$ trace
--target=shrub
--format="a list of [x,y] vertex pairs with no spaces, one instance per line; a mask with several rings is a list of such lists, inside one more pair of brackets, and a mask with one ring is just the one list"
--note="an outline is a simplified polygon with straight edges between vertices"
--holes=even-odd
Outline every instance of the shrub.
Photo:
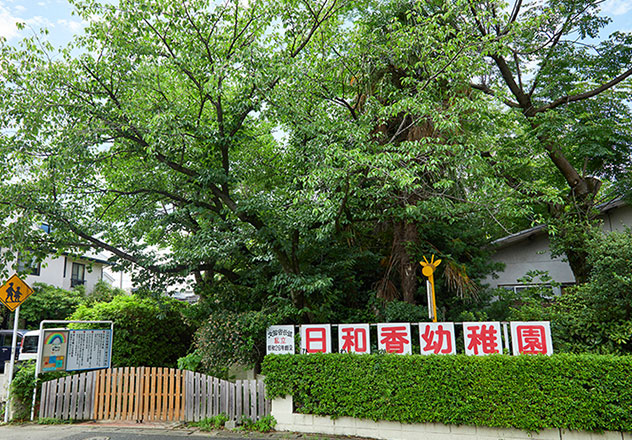
[[90,307],[83,305],[71,316],[73,320],[114,320],[114,332],[112,354],[112,362],[113,366],[121,367],[126,366],[175,367],[178,359],[186,354],[191,344],[193,331],[184,321],[181,312],[188,305],[169,298],[163,298],[159,300],[134,296],[115,296],[111,302],[96,303]]
[[320,354],[306,355],[267,355],[263,365],[268,396],[272,398],[287,395],[293,395],[297,412],[317,415],[342,416],[407,423],[435,423],[515,428],[530,431],[552,428],[597,431],[603,430],[632,431],[632,357],[599,356],[593,355],[517,356],[496,355],[481,357],[458,355],[453,356]]
[[32,401],[33,386],[37,386],[36,395],[36,402],[38,402],[41,389],[42,382],[69,375],[71,373],[61,372],[50,372],[41,374],[35,380],[35,361],[27,361],[18,369],[11,383],[11,396],[13,408],[13,420],[25,420],[30,418],[30,413]]
[[53,286],[41,283],[35,283],[33,287],[34,292],[20,308],[20,318],[25,321],[25,328],[38,328],[41,320],[62,320],[73,314],[75,311],[85,299],[85,297],[81,290],[73,290],[69,291]]
[[254,367],[257,371],[266,351],[265,342],[265,332],[268,327],[283,321],[290,313],[285,308],[279,310],[234,312],[223,310],[212,312],[205,324],[198,329],[196,335],[196,355],[201,356],[201,365],[199,369],[215,376],[222,377],[227,377],[228,369],[233,366]]
[[632,234],[628,231],[597,235],[589,241],[590,280],[582,285],[567,289],[565,293],[551,301],[545,301],[532,297],[512,309],[509,318],[513,320],[550,320],[553,338],[557,351],[582,353],[588,352],[600,354],[632,354],[632,277],[630,273],[630,263],[632,259]]
[[263,417],[257,421],[253,421],[247,417],[242,420],[241,430],[247,431],[268,432],[273,431],[276,425],[276,421],[273,416],[269,415]]
[[223,428],[225,424],[229,419],[225,414],[221,414],[209,418],[205,418],[197,422],[189,423],[189,426],[198,427],[202,431],[211,431]]

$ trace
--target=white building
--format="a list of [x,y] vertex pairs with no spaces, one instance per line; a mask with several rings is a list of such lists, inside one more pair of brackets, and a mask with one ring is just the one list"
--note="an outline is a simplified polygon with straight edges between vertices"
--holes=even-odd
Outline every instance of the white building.
[[[495,262],[504,263],[505,267],[503,271],[495,273],[496,278],[490,274],[483,282],[493,288],[500,287],[517,291],[528,286],[518,280],[526,275],[530,271],[547,271],[550,277],[563,286],[575,284],[575,279],[568,263],[563,257],[552,258],[549,248],[549,240],[545,225],[541,225],[502,238],[492,242],[495,252],[491,259]],[[603,231],[608,232],[625,230],[626,226],[632,226],[632,207],[621,200],[616,200],[600,207]]]
[[[67,255],[47,257],[43,262],[35,264],[31,261],[27,260],[21,260],[18,256],[17,266],[20,273],[29,273],[20,277],[31,286],[35,283],[44,283],[68,290],[80,285],[84,285],[87,293],[91,292],[98,281],[103,280],[111,284],[115,280],[103,270],[110,265],[104,255],[91,255],[87,254],[80,257]],[[16,272],[11,268],[9,268],[9,274]]]

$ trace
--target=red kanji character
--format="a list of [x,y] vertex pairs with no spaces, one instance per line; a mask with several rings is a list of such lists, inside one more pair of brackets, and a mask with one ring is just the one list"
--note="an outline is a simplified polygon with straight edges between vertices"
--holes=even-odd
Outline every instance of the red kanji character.
[[518,349],[518,353],[531,354],[547,354],[545,327],[540,325],[522,325],[517,327]]
[[314,353],[321,352],[325,354],[327,345],[327,336],[325,328],[306,328],[305,331],[305,348],[307,353]]
[[481,346],[482,352],[484,354],[499,353],[497,336],[494,326],[488,326],[484,324],[480,327],[480,334],[478,331],[479,327],[475,326],[469,327],[469,334],[466,336],[471,340],[467,348],[473,351],[475,355],[479,355],[479,346]]
[[274,338],[274,343],[277,344],[281,343],[280,342],[280,339],[277,337]]
[[344,343],[341,349],[342,352],[347,352],[365,353],[367,350],[367,334],[365,328],[356,328],[349,327],[345,328],[342,328],[342,338]]
[[[444,330],[442,325],[438,325],[436,332],[431,330],[430,326],[426,326],[425,332],[421,335],[426,344],[422,351],[431,351],[435,354],[440,354],[438,353],[447,354],[452,353],[452,340],[450,336],[450,332],[448,330]],[[444,340],[446,343],[446,348],[442,350],[442,348],[444,345]],[[436,342],[434,342],[436,334]]]
[[405,337],[408,336],[406,327],[401,326],[399,327],[390,327],[382,328],[381,335],[379,336],[383,337],[380,341],[380,343],[385,345],[385,350],[389,353],[404,353],[404,345],[411,342]]

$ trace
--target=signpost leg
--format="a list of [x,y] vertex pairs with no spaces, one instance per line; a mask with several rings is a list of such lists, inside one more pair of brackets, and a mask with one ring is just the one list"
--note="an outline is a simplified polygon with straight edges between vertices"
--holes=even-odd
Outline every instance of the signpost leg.
[[7,423],[9,418],[9,414],[11,398],[11,383],[12,381],[14,368],[17,342],[17,335],[18,325],[20,306],[15,309],[14,318],[14,325],[10,360],[8,376],[8,386],[9,392],[6,404],[4,422]]

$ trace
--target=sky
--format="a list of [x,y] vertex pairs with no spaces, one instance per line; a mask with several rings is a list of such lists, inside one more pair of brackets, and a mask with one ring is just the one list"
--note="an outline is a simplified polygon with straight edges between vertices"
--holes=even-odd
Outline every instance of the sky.
[[[80,18],[72,14],[73,7],[65,0],[0,0],[0,37],[5,37],[10,44],[14,44],[29,33],[36,31],[43,27],[48,28],[50,42],[57,46],[64,45],[71,39],[73,34],[79,33],[85,24]],[[602,10],[605,15],[611,17],[614,21],[603,31],[604,37],[616,30],[632,32],[632,0],[607,0],[603,3]],[[16,27],[17,21],[24,22],[28,26],[21,33]]]

